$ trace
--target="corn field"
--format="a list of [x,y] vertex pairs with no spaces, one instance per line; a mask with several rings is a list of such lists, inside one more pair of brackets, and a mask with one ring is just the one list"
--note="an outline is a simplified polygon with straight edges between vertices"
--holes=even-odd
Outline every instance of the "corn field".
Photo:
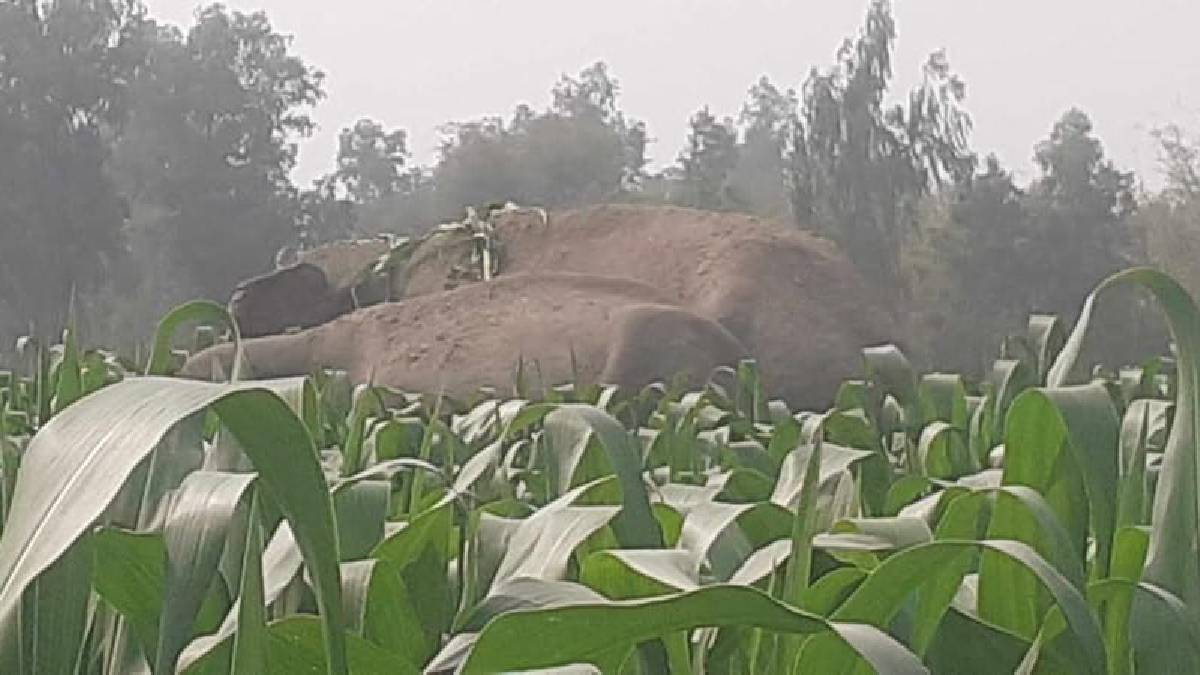
[[[174,378],[173,339],[186,324],[228,322],[223,307],[191,302],[165,317],[145,364],[82,347],[69,329],[59,345],[20,344],[20,366],[0,376],[3,529],[0,535],[0,673],[682,673],[1200,673],[1200,523],[1200,310],[1178,283],[1151,269],[1133,269],[1109,278],[1089,298],[1073,330],[1052,317],[1035,316],[983,383],[944,373],[918,374],[895,346],[866,349],[862,379],[846,382],[828,411],[794,411],[764,397],[753,362],[719,373],[699,392],[658,385],[636,392],[568,385],[534,395],[518,382],[513,395],[461,402],[353,386],[336,371],[294,379],[216,384]],[[1094,296],[1116,285],[1140,285],[1156,298],[1172,329],[1176,353],[1114,372],[1078,372]],[[195,348],[214,340],[210,330],[197,332]]]

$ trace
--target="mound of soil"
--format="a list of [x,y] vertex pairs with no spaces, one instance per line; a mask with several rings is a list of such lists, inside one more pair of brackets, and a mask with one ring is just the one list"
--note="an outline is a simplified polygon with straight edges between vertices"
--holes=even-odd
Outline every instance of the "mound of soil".
[[[275,335],[245,341],[247,360],[255,377],[275,377],[304,374],[320,366],[346,369],[354,382],[372,382],[410,391],[446,392],[459,397],[467,397],[483,386],[510,389],[520,360],[525,359],[526,382],[547,387],[575,381],[586,383],[601,381],[636,388],[684,370],[700,381],[719,365],[733,365],[747,354],[744,347],[717,324],[670,304],[670,297],[647,285],[626,279],[564,273],[532,275],[512,274],[487,282],[357,310],[323,325],[291,335]],[[229,345],[220,345],[195,356],[184,367],[185,376],[209,378],[216,360],[227,373],[232,353]]]

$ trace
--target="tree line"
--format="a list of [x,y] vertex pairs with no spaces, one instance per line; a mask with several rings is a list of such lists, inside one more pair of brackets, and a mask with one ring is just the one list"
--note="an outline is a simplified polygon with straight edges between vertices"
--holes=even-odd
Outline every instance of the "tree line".
[[[1163,265],[1200,291],[1187,251],[1196,249],[1200,147],[1177,126],[1159,130],[1167,188],[1152,195],[1107,158],[1086,112],[1072,108],[1047,124],[1047,137],[1031,145],[1039,174],[1023,186],[998,160],[973,148],[966,86],[942,51],[928,55],[919,85],[907,92],[893,91],[895,25],[888,1],[871,0],[861,30],[836,47],[830,65],[814,68],[793,88],[764,78],[752,83],[741,111],[726,117],[703,106],[690,118],[684,148],[674,163],[658,172],[647,170],[648,127],[620,107],[620,83],[602,61],[553,83],[547,108],[519,105],[508,114],[446,124],[435,161],[427,167],[413,163],[406,133],[364,117],[340,133],[331,169],[307,187],[292,181],[298,141],[314,131],[311,112],[324,96],[324,75],[299,57],[263,13],[241,13],[218,4],[199,9],[186,29],[159,24],[134,0],[0,0],[0,339],[30,332],[53,334],[73,310],[98,340],[124,344],[145,336],[154,320],[175,303],[197,296],[223,300],[238,280],[263,271],[278,248],[382,232],[414,233],[461,214],[464,206],[509,201],[560,208],[604,201],[639,201],[748,212],[795,225],[836,241],[870,282],[887,295],[922,353],[938,355],[939,366],[975,370],[994,356],[999,336],[1019,329],[1029,310],[1073,315],[1087,290],[1106,273],[1142,261]],[[1119,330],[1103,341],[1113,358],[1124,358],[1123,348],[1162,334],[1152,326],[1135,336]],[[1115,311],[1126,321],[1141,305],[1130,301]]]

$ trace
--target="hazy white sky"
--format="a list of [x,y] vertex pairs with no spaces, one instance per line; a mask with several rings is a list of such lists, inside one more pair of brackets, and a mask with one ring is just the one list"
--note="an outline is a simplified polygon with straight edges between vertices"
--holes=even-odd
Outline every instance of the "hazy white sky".
[[[265,9],[277,30],[294,36],[295,51],[326,74],[327,99],[314,112],[320,130],[302,146],[297,178],[305,182],[332,167],[337,131],[365,115],[408,131],[415,160],[426,164],[434,156],[440,123],[492,114],[508,115],[519,101],[543,108],[555,79],[603,58],[622,85],[622,106],[631,116],[645,120],[654,139],[649,154],[657,167],[675,160],[691,113],[706,103],[719,115],[736,115],[751,83],[764,73],[781,85],[798,86],[812,66],[828,66],[841,39],[858,31],[868,0],[607,0],[603,3],[554,0],[229,0],[225,4],[243,11]],[[916,82],[923,59],[932,50],[945,46],[952,64],[968,83],[968,105],[975,118],[975,148],[996,153],[1025,179],[1032,174],[1032,147],[1070,105],[1078,105],[1090,114],[1111,158],[1153,182],[1157,155],[1148,131],[1165,122],[1178,121],[1200,132],[1200,54],[1194,33],[1200,21],[1198,0],[895,0],[897,94]],[[188,24],[198,0],[146,0],[154,17],[177,24]]]

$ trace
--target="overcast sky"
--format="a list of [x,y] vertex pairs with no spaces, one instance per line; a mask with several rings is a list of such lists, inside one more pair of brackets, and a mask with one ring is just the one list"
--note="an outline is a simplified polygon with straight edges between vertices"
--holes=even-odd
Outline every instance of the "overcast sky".
[[[294,36],[295,51],[326,74],[327,98],[316,108],[317,134],[303,144],[296,178],[305,182],[332,167],[337,131],[365,115],[407,130],[415,160],[427,164],[434,156],[440,123],[509,113],[518,102],[546,107],[554,80],[603,59],[622,86],[621,105],[629,115],[646,121],[653,140],[650,153],[654,167],[672,162],[684,141],[688,116],[706,103],[719,115],[736,115],[748,87],[764,73],[781,85],[797,87],[812,66],[828,66],[841,39],[859,30],[867,0],[542,0],[229,0],[225,4],[243,11],[264,9],[278,31]],[[951,63],[968,83],[968,105],[975,118],[974,146],[983,153],[994,151],[1024,179],[1032,175],[1032,147],[1070,105],[1080,106],[1091,116],[1111,158],[1151,181],[1158,163],[1149,130],[1166,122],[1181,122],[1200,132],[1200,53],[1194,32],[1200,24],[1198,0],[895,0],[897,94],[916,83],[924,57],[934,49],[946,47]],[[189,25],[197,0],[146,0],[155,18]]]

